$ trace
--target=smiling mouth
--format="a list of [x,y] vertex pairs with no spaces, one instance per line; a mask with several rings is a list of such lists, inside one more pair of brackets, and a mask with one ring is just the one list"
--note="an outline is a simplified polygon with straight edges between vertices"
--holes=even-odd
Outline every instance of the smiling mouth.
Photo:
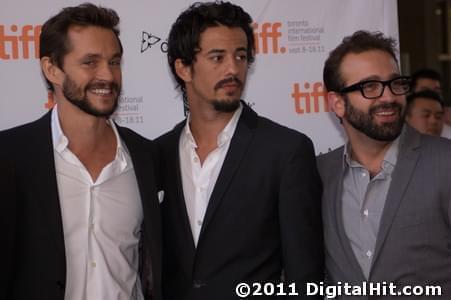
[[101,96],[111,95],[113,93],[112,89],[106,88],[98,88],[96,89],[90,89],[89,91],[94,94]]
[[92,82],[87,86],[86,91],[97,96],[102,97],[110,97],[118,95],[120,91],[120,86],[115,82],[110,82],[98,81],[96,82]]
[[370,110],[370,114],[375,117],[392,120],[392,119],[399,118],[401,115],[402,107],[399,105],[395,103],[390,103],[392,104],[382,104]]
[[392,110],[388,111],[383,111],[375,112],[374,114],[378,116],[390,116],[397,115],[397,110]]

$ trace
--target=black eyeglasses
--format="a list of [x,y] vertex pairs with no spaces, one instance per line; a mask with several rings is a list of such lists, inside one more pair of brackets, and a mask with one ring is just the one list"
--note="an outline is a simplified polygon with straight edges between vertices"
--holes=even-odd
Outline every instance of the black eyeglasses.
[[339,91],[339,93],[347,93],[359,90],[364,98],[370,99],[374,99],[378,98],[382,96],[384,92],[385,86],[388,86],[391,92],[395,95],[404,95],[408,93],[410,89],[410,77],[405,76],[401,76],[388,80],[384,81],[376,80],[372,80],[362,81],[344,88]]

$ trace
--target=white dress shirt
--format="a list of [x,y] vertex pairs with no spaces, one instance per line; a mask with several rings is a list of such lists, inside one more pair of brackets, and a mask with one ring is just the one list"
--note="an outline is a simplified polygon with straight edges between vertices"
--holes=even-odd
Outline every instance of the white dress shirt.
[[217,137],[217,148],[208,154],[202,165],[196,151],[197,145],[191,132],[190,127],[190,116],[188,116],[186,124],[180,138],[179,147],[180,163],[183,191],[186,206],[194,241],[196,248],[199,239],[204,217],[210,197],[223,164],[240,116],[242,111],[242,105],[240,105],[226,126]]
[[68,140],[62,131],[59,120],[56,105],[52,112],[52,120],[51,125],[58,190],[61,209],[65,245],[67,272],[66,281],[65,300],[131,300],[142,299],[142,293],[138,273],[139,252],[138,247],[143,216],[141,201],[138,187],[131,159],[127,149],[121,141],[114,123],[109,121],[117,140],[117,147],[115,159],[103,168],[95,182],[85,167],[68,147]]

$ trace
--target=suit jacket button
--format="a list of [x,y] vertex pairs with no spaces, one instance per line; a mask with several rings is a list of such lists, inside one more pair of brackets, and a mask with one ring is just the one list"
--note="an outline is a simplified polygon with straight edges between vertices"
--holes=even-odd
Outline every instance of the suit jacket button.
[[193,288],[197,289],[202,287],[206,285],[204,282],[200,281],[196,281],[198,280],[194,281],[193,282]]
[[61,290],[64,290],[65,289],[65,285],[64,282],[60,281],[57,281],[56,283],[57,287]]

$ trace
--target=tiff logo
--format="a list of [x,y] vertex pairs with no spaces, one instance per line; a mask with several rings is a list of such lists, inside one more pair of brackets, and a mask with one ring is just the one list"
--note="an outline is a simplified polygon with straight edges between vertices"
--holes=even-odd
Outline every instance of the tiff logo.
[[[15,25],[11,25],[9,29],[11,33],[6,33],[6,25],[0,25],[0,60],[8,60],[12,59],[16,60],[20,58],[26,59],[30,59],[30,48],[34,49],[34,57],[39,59],[39,38],[41,30],[41,25],[25,25],[20,28],[19,26]],[[19,49],[21,49],[21,56],[19,53]]]
[[253,23],[252,26],[254,29],[255,44],[256,54],[264,54],[273,53],[271,54],[285,53],[287,48],[283,47],[279,47],[279,42],[282,35],[280,28],[282,27],[282,23],[279,22],[271,23],[266,22],[266,23],[261,24],[261,26],[257,23]]
[[[299,83],[295,83],[293,86],[293,91],[291,95],[294,101],[296,113],[300,114],[309,113],[330,112],[331,110],[330,106],[327,99],[327,94],[324,89],[323,82],[314,82],[312,92],[310,89],[311,85],[309,82],[305,82],[304,85],[305,91],[301,91]],[[322,107],[319,105],[322,104]]]

